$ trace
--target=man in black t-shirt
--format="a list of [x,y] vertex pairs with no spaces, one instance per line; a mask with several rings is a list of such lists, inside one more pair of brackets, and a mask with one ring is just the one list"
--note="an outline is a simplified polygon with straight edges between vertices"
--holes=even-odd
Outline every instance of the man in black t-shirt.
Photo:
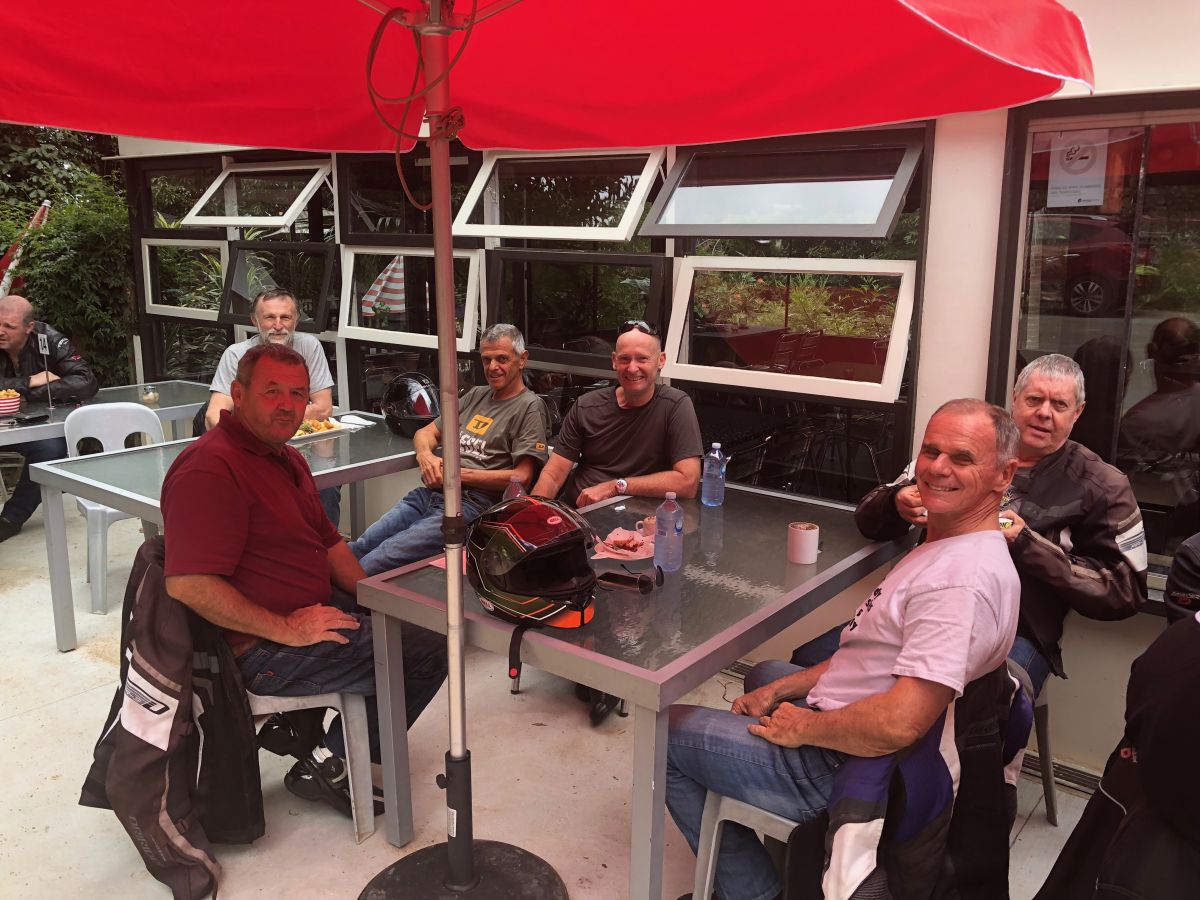
[[703,450],[698,422],[690,398],[679,389],[655,384],[666,359],[658,335],[646,322],[634,321],[623,324],[611,359],[619,386],[583,394],[567,414],[554,449],[533,490],[533,494],[561,499],[579,508],[620,495],[662,497],[670,490],[680,497],[694,497],[699,486]]

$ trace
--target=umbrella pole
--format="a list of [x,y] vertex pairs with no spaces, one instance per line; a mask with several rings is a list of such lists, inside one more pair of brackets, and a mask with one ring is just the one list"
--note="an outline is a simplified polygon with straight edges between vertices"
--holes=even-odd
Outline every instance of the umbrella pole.
[[443,24],[442,5],[451,6],[453,0],[430,0],[428,22],[418,26],[425,84],[435,84],[425,99],[429,123],[439,381],[442,416],[444,520],[447,591],[447,641],[450,745],[444,775],[438,775],[438,785],[446,790],[448,840],[445,845],[435,845],[409,855],[383,870],[364,888],[359,900],[397,897],[444,898],[470,897],[476,900],[567,900],[566,885],[550,865],[536,855],[507,843],[473,840],[470,752],[466,746],[465,719],[463,565],[465,525],[462,513],[458,407],[456,326],[450,191],[450,142],[454,136],[458,114],[450,108],[449,77],[440,77],[447,71],[450,29]]

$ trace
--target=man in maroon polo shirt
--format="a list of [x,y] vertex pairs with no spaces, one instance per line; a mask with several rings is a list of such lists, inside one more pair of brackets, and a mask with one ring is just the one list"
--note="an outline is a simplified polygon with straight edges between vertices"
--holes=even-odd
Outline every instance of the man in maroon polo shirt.
[[[302,356],[282,345],[266,344],[250,349],[240,361],[232,388],[233,412],[222,412],[219,423],[180,455],[166,476],[161,498],[167,540],[165,570],[167,591],[201,616],[224,629],[248,690],[260,694],[304,696],[329,692],[363,693],[367,700],[373,759],[379,759],[371,620],[357,605],[352,594],[365,572],[325,514],[306,461],[287,443],[300,425],[309,396],[308,371]],[[323,799],[348,816],[350,811],[341,727],[331,727],[313,760],[300,760],[284,779],[288,789],[307,799]],[[410,725],[434,696],[446,676],[445,645],[440,637],[422,629],[408,627],[403,634],[407,712]]]

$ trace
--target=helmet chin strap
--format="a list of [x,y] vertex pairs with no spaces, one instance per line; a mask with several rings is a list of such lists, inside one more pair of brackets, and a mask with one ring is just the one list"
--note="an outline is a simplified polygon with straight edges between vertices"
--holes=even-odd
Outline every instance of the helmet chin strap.
[[509,648],[509,667],[508,672],[510,679],[510,694],[520,694],[520,678],[522,670],[522,664],[520,651],[524,633],[531,628],[538,626],[533,621],[528,620],[515,626],[510,639]]

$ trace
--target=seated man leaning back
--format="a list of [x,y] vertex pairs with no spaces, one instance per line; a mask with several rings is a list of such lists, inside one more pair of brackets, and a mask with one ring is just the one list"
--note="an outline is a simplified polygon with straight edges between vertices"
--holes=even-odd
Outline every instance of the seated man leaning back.
[[[302,696],[331,692],[365,694],[373,758],[379,760],[371,618],[357,608],[353,592],[365,573],[323,511],[306,461],[287,441],[299,426],[309,399],[308,371],[303,356],[279,344],[267,343],[249,349],[240,360],[231,390],[232,412],[223,412],[217,425],[182,452],[165,477],[161,498],[166,536],[165,574],[167,591],[208,621],[224,628],[248,691],[260,694]],[[404,623],[404,676],[408,724],[412,723],[437,692],[446,674],[445,642],[439,635]],[[299,761],[284,781],[290,791],[308,799],[322,799],[349,816],[350,810],[342,730],[334,723],[325,739],[333,755]]]
[[681,497],[694,497],[700,480],[702,448],[700,429],[691,399],[679,389],[656,384],[665,360],[659,337],[650,324],[632,320],[621,327],[611,361],[619,383],[615,388],[594,390],[581,396],[568,412],[550,458],[532,493],[555,498],[561,491],[563,501],[580,508],[619,495],[662,497],[671,490]]
[[[468,523],[498,501],[513,477],[518,477],[527,492],[539,467],[547,458],[548,415],[541,399],[523,386],[522,373],[528,358],[522,334],[514,325],[499,323],[488,328],[481,338],[480,355],[487,385],[471,388],[459,399],[459,447],[461,456],[462,514]],[[367,574],[372,575],[432,556],[444,547],[442,524],[444,511],[442,459],[434,453],[443,440],[441,417],[415,433],[413,443],[424,486],[414,489],[349,546]]]
[[[1002,665],[1012,644],[1017,624],[1020,584],[999,525],[999,506],[1016,468],[1017,429],[1006,412],[980,400],[953,400],[937,410],[926,428],[915,469],[928,512],[928,539],[899,563],[856,612],[832,658],[807,670],[782,662],[761,663],[746,678],[747,693],[733,702],[731,711],[680,705],[671,709],[667,765],[667,806],[694,851],[706,794],[710,789],[794,820],[808,821],[828,806],[835,771],[849,755],[876,757],[900,750],[920,739],[967,684]],[[771,900],[781,890],[773,865],[753,831],[735,823],[725,823],[718,862],[717,887],[721,900]]]

